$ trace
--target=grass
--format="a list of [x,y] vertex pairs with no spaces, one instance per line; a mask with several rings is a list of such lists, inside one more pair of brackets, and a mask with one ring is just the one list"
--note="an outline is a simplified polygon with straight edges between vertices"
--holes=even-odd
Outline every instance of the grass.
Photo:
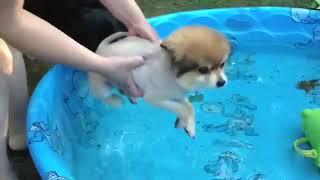
[[[299,7],[306,7],[312,4],[313,0],[137,0],[139,5],[147,17],[151,17],[174,12],[192,10],[213,8],[232,7],[257,6],[276,6]],[[47,64],[42,63],[36,60],[26,60],[26,65],[28,76],[28,81],[29,89],[30,95],[38,82],[51,66]]]
[[300,7],[306,7],[306,5],[311,4],[313,0],[174,0],[137,0],[140,6],[147,17],[155,16],[163,14],[181,11],[200,9],[212,8],[233,7],[256,6],[277,6]]

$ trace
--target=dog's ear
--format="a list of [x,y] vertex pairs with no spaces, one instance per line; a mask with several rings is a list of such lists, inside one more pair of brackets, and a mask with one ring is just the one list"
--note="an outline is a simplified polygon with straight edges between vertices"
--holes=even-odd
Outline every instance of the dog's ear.
[[173,64],[174,63],[182,60],[183,54],[182,55],[181,51],[178,46],[173,40],[168,39],[166,40],[161,43],[161,47],[165,49],[168,53]]
[[174,62],[175,60],[174,49],[172,49],[171,45],[170,47],[170,42],[167,41],[169,40],[164,40],[166,41],[161,42],[160,46],[164,49],[165,49],[168,54],[169,54],[171,62]]
[[171,61],[171,64],[176,73],[176,75],[178,78],[184,74],[191,71],[195,69],[199,66],[196,62],[192,61],[192,59],[189,59],[184,55],[182,47],[180,47],[172,40],[165,40],[165,41],[161,43],[161,47],[165,49],[168,53],[170,57]]

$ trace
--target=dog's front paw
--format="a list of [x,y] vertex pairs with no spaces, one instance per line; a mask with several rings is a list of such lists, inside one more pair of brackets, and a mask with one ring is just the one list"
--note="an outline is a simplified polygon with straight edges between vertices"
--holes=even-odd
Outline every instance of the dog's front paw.
[[194,139],[196,134],[194,119],[193,115],[192,117],[189,117],[187,121],[188,121],[186,127],[184,128],[187,133],[190,137]]
[[188,135],[189,136],[192,138],[195,138],[195,128],[194,117],[190,116],[192,117],[184,118],[177,118],[176,122],[175,123],[175,127],[178,128],[183,128]]
[[181,122],[179,117],[178,117],[175,122],[175,128],[184,128],[184,125],[183,127],[182,120]]
[[186,119],[186,123],[187,121],[185,129],[189,136],[193,138],[195,138],[196,133],[195,124],[195,114],[193,106],[190,102],[187,103],[188,115]]

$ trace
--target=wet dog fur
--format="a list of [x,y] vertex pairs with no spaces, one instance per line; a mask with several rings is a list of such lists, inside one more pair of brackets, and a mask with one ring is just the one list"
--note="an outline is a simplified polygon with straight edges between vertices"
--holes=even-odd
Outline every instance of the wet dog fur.
[[[116,33],[103,40],[98,47],[96,53],[105,56],[143,56],[145,59],[145,65],[134,70],[133,72],[134,80],[144,92],[144,99],[152,104],[175,113],[178,117],[175,126],[184,129],[190,137],[194,138],[196,134],[195,125],[194,109],[192,105],[185,96],[188,92],[206,88],[218,88],[224,86],[227,80],[224,70],[225,65],[231,50],[228,40],[220,33],[213,29],[202,26],[189,26],[180,29],[174,32],[159,45],[137,37],[129,36],[125,33]],[[94,95],[112,105],[122,105],[123,101],[121,97],[112,92],[113,87],[109,85],[108,80],[97,74],[93,73],[89,73],[89,77]]]

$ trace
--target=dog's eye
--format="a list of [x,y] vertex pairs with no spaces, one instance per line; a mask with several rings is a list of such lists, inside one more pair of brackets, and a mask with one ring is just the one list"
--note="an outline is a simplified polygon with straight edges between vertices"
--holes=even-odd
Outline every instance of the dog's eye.
[[220,66],[220,68],[223,68],[225,65],[225,63],[222,63]]
[[206,74],[209,73],[209,68],[207,67],[201,67],[197,70],[202,74]]

